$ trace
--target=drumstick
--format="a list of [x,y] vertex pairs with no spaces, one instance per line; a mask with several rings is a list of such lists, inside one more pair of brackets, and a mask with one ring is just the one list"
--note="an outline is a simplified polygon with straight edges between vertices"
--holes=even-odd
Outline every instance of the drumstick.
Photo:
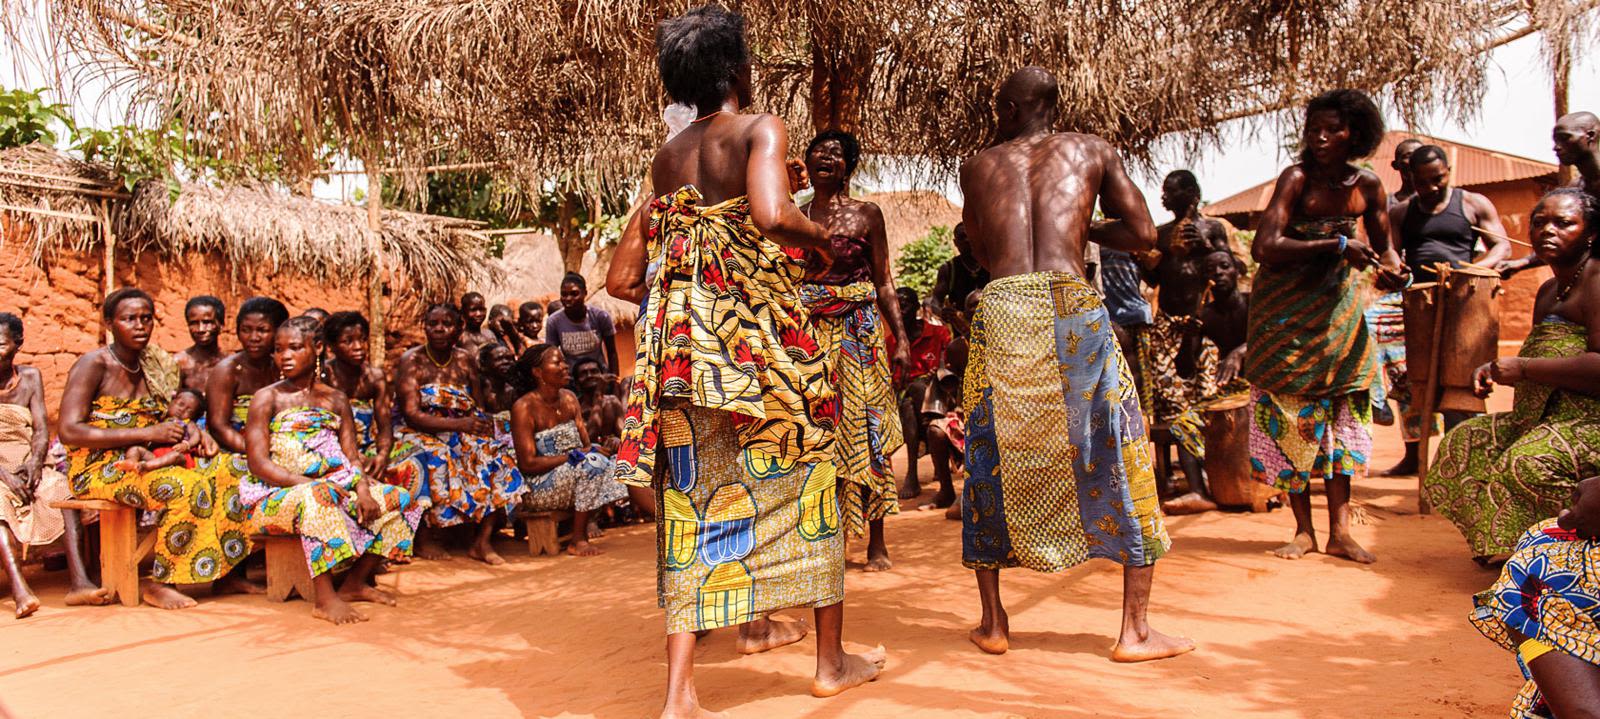
[[1505,240],[1517,245],[1532,249],[1533,245],[1529,242],[1513,238],[1502,234],[1489,231],[1473,224],[1472,229],[1487,235]]

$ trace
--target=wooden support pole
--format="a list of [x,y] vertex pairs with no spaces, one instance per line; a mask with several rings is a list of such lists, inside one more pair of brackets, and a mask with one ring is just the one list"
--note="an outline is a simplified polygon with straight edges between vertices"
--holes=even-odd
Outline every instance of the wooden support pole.
[[369,158],[366,164],[368,171],[367,209],[369,233],[368,238],[368,249],[373,259],[373,273],[369,281],[368,292],[368,306],[371,329],[369,341],[369,360],[375,367],[385,367],[386,340],[386,326],[383,297],[385,267],[381,236],[382,230],[381,218],[382,206],[382,174],[376,162]]
[[[103,243],[103,286],[102,301],[109,297],[116,288],[114,260],[116,240],[111,224],[109,213],[108,200],[102,198],[99,203],[99,221]],[[109,328],[106,328],[106,342],[110,343],[112,339]]]
[[[1554,111],[1556,120],[1569,113],[1569,93],[1571,62],[1571,50],[1568,42],[1563,42],[1556,50],[1555,56],[1552,60],[1553,99]],[[1575,169],[1569,165],[1561,165],[1558,170],[1558,184],[1564,186],[1572,183]]]
[[1419,513],[1431,515],[1431,507],[1424,492],[1424,485],[1430,466],[1433,424],[1433,415],[1436,410],[1439,382],[1438,375],[1443,352],[1441,347],[1442,333],[1445,321],[1445,301],[1450,271],[1449,265],[1435,264],[1437,280],[1435,286],[1429,289],[1433,306],[1430,349],[1425,378],[1420,417],[1421,434],[1419,442],[1418,471]]

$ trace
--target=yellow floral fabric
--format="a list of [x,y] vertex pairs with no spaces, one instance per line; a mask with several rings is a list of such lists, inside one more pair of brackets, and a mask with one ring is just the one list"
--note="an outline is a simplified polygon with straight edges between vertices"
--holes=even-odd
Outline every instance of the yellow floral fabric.
[[690,185],[652,201],[647,232],[648,257],[653,269],[636,329],[638,351],[618,457],[617,479],[638,486],[650,486],[656,477],[660,411],[675,403],[729,412],[741,448],[760,451],[785,463],[813,463],[835,458],[834,435],[841,407],[831,381],[831,363],[812,332],[797,289],[804,270],[777,245],[763,238],[751,221],[748,199],[741,197],[703,208],[701,193]]
[[[166,584],[195,584],[219,580],[250,552],[246,514],[239,492],[239,481],[247,472],[243,456],[225,453],[199,461],[193,470],[179,465],[144,473],[125,472],[114,465],[123,458],[124,449],[68,448],[68,474],[73,494],[79,498],[109,500],[140,509],[160,512],[151,579]],[[100,396],[92,402],[87,423],[98,428],[135,429],[158,424],[165,409],[156,399]]]

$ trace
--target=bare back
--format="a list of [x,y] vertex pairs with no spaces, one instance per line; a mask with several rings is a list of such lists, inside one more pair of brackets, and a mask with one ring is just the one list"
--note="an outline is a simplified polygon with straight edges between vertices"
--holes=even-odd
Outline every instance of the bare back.
[[[1116,249],[1140,251],[1150,248],[1154,238],[1153,225],[1137,189],[1127,177],[1120,160],[1108,143],[1096,136],[1070,133],[1028,135],[984,150],[962,166],[961,184],[965,199],[963,218],[976,255],[994,278],[1043,271],[1067,272],[1084,275],[1083,253],[1091,238]],[[1135,227],[1134,238],[1115,231],[1094,237],[1093,214],[1097,199],[1104,203],[1107,216],[1123,219]]]
[[777,120],[769,115],[746,115],[722,113],[694,122],[661,147],[652,163],[652,183],[656,194],[668,193],[686,185],[693,185],[702,193],[706,204],[715,204],[748,194],[747,168],[749,161],[751,131],[764,119]]

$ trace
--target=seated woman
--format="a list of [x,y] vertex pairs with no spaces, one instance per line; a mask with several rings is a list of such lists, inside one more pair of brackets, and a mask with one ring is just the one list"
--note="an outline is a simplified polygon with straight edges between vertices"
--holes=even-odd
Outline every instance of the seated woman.
[[127,288],[111,293],[101,309],[113,339],[109,346],[84,354],[71,368],[60,408],[60,438],[68,450],[68,477],[75,497],[106,500],[160,513],[151,576],[140,584],[144,602],[170,610],[194,606],[195,602],[175,586],[212,583],[218,591],[257,591],[256,587],[228,573],[246,557],[250,545],[242,506],[238,504],[238,477],[232,461],[222,455],[197,464],[197,468],[171,467],[141,474],[123,472],[114,466],[129,446],[178,443],[186,432],[182,422],[160,421],[164,408],[151,394],[148,379],[138,360],[149,342],[155,319],[152,299],[141,290]]
[[593,556],[602,552],[588,541],[589,515],[610,503],[626,498],[629,490],[614,478],[613,449],[603,452],[591,445],[577,397],[573,392],[564,387],[569,372],[564,353],[555,345],[538,344],[525,353],[523,367],[533,382],[534,389],[517,400],[512,409],[511,424],[518,468],[525,479],[527,490],[518,508],[525,513],[568,510],[574,511],[572,543],[567,553],[577,556]]
[[322,324],[322,338],[329,359],[322,365],[321,382],[344,393],[350,404],[355,425],[358,462],[367,476],[377,478],[407,490],[414,504],[426,510],[425,469],[413,460],[419,450],[415,445],[396,443],[393,416],[393,404],[387,378],[382,369],[367,363],[371,324],[360,312],[342,311],[334,313]]
[[1518,719],[1540,717],[1592,717],[1600,702],[1600,477],[1591,477],[1578,483],[1569,507],[1558,518],[1543,520],[1525,532],[1494,586],[1476,596],[1471,621],[1484,635],[1517,655],[1526,682],[1515,698],[1510,716]]
[[483,407],[494,419],[496,440],[505,448],[511,447],[510,428],[510,412],[515,402],[526,391],[520,378],[514,376],[517,358],[507,346],[499,342],[491,342],[479,348],[477,356],[484,399]]
[[1535,324],[1517,357],[1502,358],[1478,368],[1475,378],[1478,396],[1486,396],[1493,384],[1515,385],[1513,411],[1476,417],[1461,423],[1445,435],[1422,490],[1434,509],[1457,525],[1480,561],[1512,551],[1523,529],[1560,511],[1579,479],[1600,472],[1600,261],[1592,261],[1600,250],[1594,239],[1600,234],[1600,206],[1594,198],[1574,188],[1561,188],[1544,195],[1530,215],[1530,233],[1536,254],[1551,266],[1555,276],[1539,289],[1534,306]]
[[[522,478],[495,447],[493,421],[479,408],[485,406],[473,356],[456,344],[461,327],[461,313],[451,304],[434,304],[424,312],[423,325],[426,342],[403,353],[396,368],[397,396],[403,422],[396,441],[413,443],[420,449],[416,459],[426,471],[425,485],[431,500],[430,522],[433,527],[449,527],[473,522],[479,526],[469,556],[494,566],[505,562],[493,549],[491,540],[495,525],[494,513],[515,503],[524,490]],[[430,559],[449,557],[425,536],[418,539],[418,554]]]
[[257,390],[277,380],[279,375],[272,358],[273,338],[278,327],[290,317],[287,308],[277,300],[265,297],[252,297],[241,304],[236,317],[236,331],[241,349],[220,361],[210,373],[205,394],[208,401],[207,428],[224,451],[241,454],[245,452],[243,431],[251,399]]
[[[317,364],[323,350],[316,319],[303,316],[286,321],[276,332],[274,354],[283,379],[254,393],[245,430],[250,475],[241,482],[241,498],[249,510],[249,525],[259,534],[299,535],[316,590],[312,615],[340,625],[367,619],[348,603],[362,601],[396,604],[392,596],[366,584],[383,559],[400,559],[409,555],[421,510],[410,509],[410,497],[404,489],[372,482],[349,457],[356,456],[355,425],[345,394],[317,380]],[[350,569],[336,590],[333,572]]]
[[84,567],[79,536],[80,528],[78,511],[54,509],[50,504],[72,496],[65,476],[45,464],[49,438],[41,373],[36,368],[13,364],[24,337],[23,321],[12,313],[0,312],[0,558],[10,582],[17,619],[31,615],[41,605],[23,576],[12,545],[46,546],[65,535],[70,584],[66,600],[67,605],[99,605],[111,602],[110,594],[90,581]]

